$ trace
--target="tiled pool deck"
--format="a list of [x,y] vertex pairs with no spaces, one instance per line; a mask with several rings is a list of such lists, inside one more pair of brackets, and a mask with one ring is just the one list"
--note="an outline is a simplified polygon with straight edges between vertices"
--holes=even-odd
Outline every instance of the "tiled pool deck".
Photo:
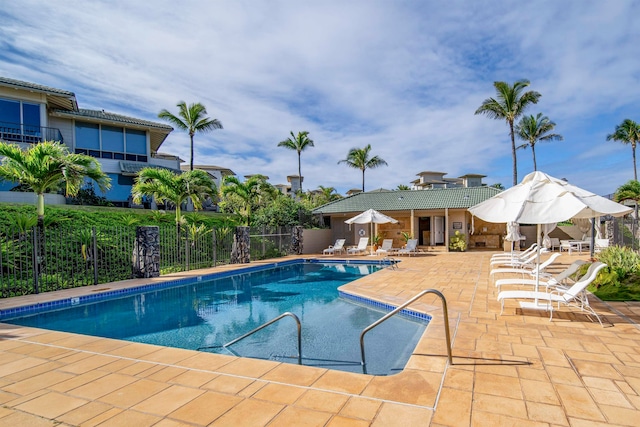
[[[411,307],[434,316],[403,373],[384,378],[264,361],[0,324],[0,426],[290,426],[534,426],[555,426],[640,425],[640,303],[593,303],[594,308],[606,318],[604,329],[576,310],[562,309],[551,323],[544,312],[521,311],[510,301],[501,317],[496,290],[488,278],[490,252],[449,253],[431,252],[414,257],[405,257],[397,270],[385,269],[343,287],[350,293],[394,304],[402,303],[423,289],[436,288],[447,297],[453,345],[454,365],[447,364],[441,303],[431,294]],[[55,299],[139,285],[141,281],[128,281],[60,292]],[[0,309],[52,299],[50,294],[0,301]],[[566,266],[577,259],[577,255],[562,255],[558,261]],[[226,266],[215,271],[238,268]]]

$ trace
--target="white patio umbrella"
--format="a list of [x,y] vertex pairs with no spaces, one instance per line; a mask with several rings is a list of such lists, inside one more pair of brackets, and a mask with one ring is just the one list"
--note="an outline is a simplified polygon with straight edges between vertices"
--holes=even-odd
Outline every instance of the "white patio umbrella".
[[507,233],[504,240],[512,242],[511,249],[513,253],[515,249],[515,243],[513,242],[518,242],[518,248],[520,245],[519,241],[523,239],[523,237],[520,233],[519,228],[519,224],[516,222],[507,222]]
[[[521,183],[494,196],[468,209],[475,216],[487,222],[498,223],[516,222],[522,224],[537,224],[538,262],[540,251],[540,229],[542,224],[550,224],[576,218],[593,218],[605,215],[620,216],[630,213],[633,209],[607,199],[539,171],[526,175]],[[540,278],[536,275],[537,283]]]
[[[370,236],[373,237],[373,224],[390,223],[397,223],[397,220],[381,213],[373,209],[370,209],[356,216],[345,221],[345,223],[350,224],[356,223],[357,224],[364,224],[371,223],[371,231]],[[373,255],[373,243],[371,246],[371,255]]]

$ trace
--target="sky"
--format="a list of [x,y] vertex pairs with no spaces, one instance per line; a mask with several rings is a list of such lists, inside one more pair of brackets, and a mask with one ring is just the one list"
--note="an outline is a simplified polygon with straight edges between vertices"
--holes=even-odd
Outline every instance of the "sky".
[[[527,79],[542,98],[524,114],[542,113],[553,120],[564,141],[536,144],[537,169],[604,196],[634,177],[631,146],[605,139],[626,118],[640,122],[640,27],[637,23],[640,5],[637,1],[568,0],[564,1],[411,1],[187,0],[177,3],[171,0],[45,1],[3,2],[0,12],[0,75],[75,92],[80,108],[97,109],[159,122],[157,115],[163,108],[177,114],[177,102],[200,102],[207,107],[208,116],[220,120],[223,129],[195,136],[195,163],[231,168],[239,177],[257,173],[269,176],[271,184],[287,183],[287,175],[298,175],[297,152],[276,146],[292,132],[307,131],[315,145],[302,152],[303,190],[333,186],[340,194],[362,185],[362,172],[337,163],[352,149],[372,145],[371,153],[384,159],[388,165],[365,171],[366,190],[409,185],[420,171],[441,171],[451,178],[471,173],[487,175],[483,182],[511,187],[513,179],[510,136],[506,122],[473,114],[486,98],[495,96],[494,82]],[[189,162],[189,134],[175,129],[160,148]],[[518,181],[534,169],[531,149],[518,150]]]

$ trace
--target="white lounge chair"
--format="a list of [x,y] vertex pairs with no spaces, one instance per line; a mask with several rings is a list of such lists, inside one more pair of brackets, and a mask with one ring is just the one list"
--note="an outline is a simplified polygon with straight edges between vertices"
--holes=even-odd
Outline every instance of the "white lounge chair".
[[503,313],[505,300],[510,299],[519,299],[536,300],[542,303],[550,313],[550,321],[552,320],[553,312],[553,303],[557,303],[559,308],[561,303],[568,306],[573,306],[594,315],[602,327],[602,323],[597,313],[589,305],[586,288],[596,277],[600,270],[608,265],[600,262],[595,262],[589,268],[587,272],[584,276],[568,289],[556,288],[550,292],[534,291],[525,291],[517,290],[503,291],[498,294],[498,299],[501,303],[501,314]]
[[398,249],[392,248],[393,244],[393,239],[384,239],[380,248],[376,250],[376,254],[381,255],[387,255],[391,253],[396,251]]
[[529,268],[529,264],[516,265],[511,267],[503,267],[495,268],[490,271],[490,277],[493,278],[497,274],[521,274],[523,277],[529,275],[535,276],[536,272],[542,273],[547,267],[553,263],[554,260],[562,255],[559,253],[554,253],[546,260],[539,265],[539,266],[535,264],[536,259],[537,255],[534,255],[534,259],[533,259],[531,264],[532,268]]
[[[577,273],[581,266],[588,262],[581,260],[576,260],[563,271],[553,276],[543,273],[540,274],[540,279],[537,286],[547,288],[547,293],[552,288],[565,286],[567,281],[575,274]],[[536,280],[531,278],[504,278],[496,281],[495,285],[500,292],[502,286],[509,285],[513,285],[536,286]]]
[[347,249],[347,254],[355,254],[366,253],[367,249],[368,242],[368,238],[366,237],[361,237],[357,246],[355,247],[351,247]]
[[609,239],[595,239],[595,243],[594,250],[595,254],[600,252],[609,246]]
[[344,249],[344,244],[346,239],[337,239],[334,245],[331,245],[327,248],[323,250],[323,254],[328,255],[328,254],[333,255],[337,252],[343,253]]
[[523,260],[530,256],[535,250],[537,246],[537,243],[533,243],[530,247],[523,251],[516,251],[496,254],[492,255],[491,261],[505,258],[510,259],[518,259]]
[[538,254],[535,252],[529,254],[527,258],[523,259],[508,259],[510,258],[492,260],[490,263],[491,268],[495,268],[495,266],[504,266],[524,268],[533,268],[537,258]]
[[398,250],[397,253],[399,255],[403,255],[407,254],[409,255],[418,253],[417,252],[417,247],[418,239],[409,239],[405,247]]

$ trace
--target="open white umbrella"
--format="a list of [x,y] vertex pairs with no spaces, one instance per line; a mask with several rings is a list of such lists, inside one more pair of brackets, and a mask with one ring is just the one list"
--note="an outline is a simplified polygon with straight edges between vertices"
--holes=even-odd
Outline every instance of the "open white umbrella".
[[[633,209],[620,204],[570,184],[563,180],[552,177],[540,171],[536,171],[525,176],[521,183],[494,196],[468,209],[475,216],[485,221],[495,223],[503,223],[516,222],[522,224],[537,224],[538,262],[540,246],[540,229],[542,224],[550,224],[576,218],[593,218],[605,215],[620,216],[630,213]],[[536,282],[540,278],[536,274]]]
[[[370,209],[356,216],[345,221],[345,223],[350,224],[356,223],[357,224],[364,224],[371,223],[371,229],[370,238],[373,237],[373,224],[390,223],[397,223],[397,220],[381,213],[373,209]],[[373,256],[373,245],[372,243],[371,254]]]

